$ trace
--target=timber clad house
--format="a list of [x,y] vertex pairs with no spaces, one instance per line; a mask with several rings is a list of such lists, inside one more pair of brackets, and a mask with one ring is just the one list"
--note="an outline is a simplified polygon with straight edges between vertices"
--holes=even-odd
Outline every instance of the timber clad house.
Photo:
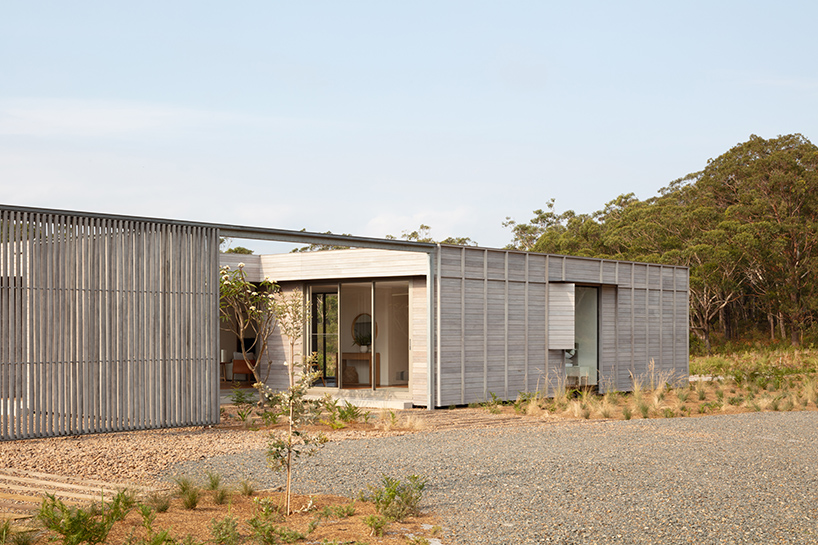
[[[253,343],[220,329],[218,275],[221,266],[237,267],[242,261],[249,280],[275,279],[284,291],[300,289],[310,316],[298,345],[302,354],[316,353],[319,378],[310,394],[332,396],[366,406],[435,408],[485,401],[493,394],[502,399],[563,384],[598,387],[599,391],[631,389],[632,378],[654,372],[683,379],[688,373],[688,268],[672,266],[227,225],[4,206],[0,209],[0,440],[218,423],[220,381],[242,376],[241,343]],[[219,254],[220,236],[353,247],[348,250],[262,255]],[[287,341],[276,331],[260,364],[270,367],[268,386],[286,388]]]

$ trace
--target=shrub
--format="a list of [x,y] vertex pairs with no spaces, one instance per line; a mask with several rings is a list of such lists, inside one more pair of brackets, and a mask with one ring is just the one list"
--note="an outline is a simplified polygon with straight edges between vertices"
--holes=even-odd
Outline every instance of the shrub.
[[382,474],[382,486],[378,487],[371,485],[369,487],[370,494],[364,498],[373,502],[378,513],[390,520],[401,522],[408,516],[414,516],[420,513],[419,506],[426,483],[426,479],[415,475],[408,476],[406,483]]
[[101,502],[101,508],[95,504],[87,510],[76,507],[68,507],[51,493],[44,497],[40,507],[35,516],[37,520],[41,522],[46,529],[62,536],[62,542],[66,545],[77,545],[81,543],[87,543],[91,545],[104,542],[110,530],[115,523],[125,518],[135,505],[135,501],[133,495],[126,491],[119,491],[110,503]]
[[221,545],[237,545],[240,540],[240,536],[238,532],[238,520],[228,515],[220,520],[214,518],[211,521],[211,534],[213,537],[213,541]]

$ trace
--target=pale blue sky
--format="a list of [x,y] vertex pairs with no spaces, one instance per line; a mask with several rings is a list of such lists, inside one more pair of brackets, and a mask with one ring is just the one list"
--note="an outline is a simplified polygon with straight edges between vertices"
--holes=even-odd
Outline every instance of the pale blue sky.
[[754,134],[768,138],[797,131],[818,141],[818,42],[815,38],[818,2],[765,2],[327,1],[323,2],[83,1],[0,1],[0,199],[1,203],[381,236],[430,224],[436,237],[468,236],[487,246],[504,246],[511,238],[501,224],[506,215],[525,222],[553,196],[559,210],[595,211],[623,192],[647,198],[674,179],[704,167],[707,161]]

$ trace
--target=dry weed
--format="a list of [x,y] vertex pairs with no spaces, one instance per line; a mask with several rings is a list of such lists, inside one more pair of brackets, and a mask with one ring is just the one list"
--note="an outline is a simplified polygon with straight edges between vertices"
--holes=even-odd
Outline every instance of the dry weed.
[[408,415],[401,419],[401,423],[400,427],[411,430],[419,431],[425,429],[427,424],[425,419],[421,417],[412,415]]

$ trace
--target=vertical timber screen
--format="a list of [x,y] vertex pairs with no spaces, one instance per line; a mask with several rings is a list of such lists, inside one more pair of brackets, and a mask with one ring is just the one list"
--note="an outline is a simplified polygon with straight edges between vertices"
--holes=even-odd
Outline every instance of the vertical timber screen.
[[65,214],[23,212],[0,208],[0,440],[209,424],[219,420],[218,331],[218,229],[184,224]]

